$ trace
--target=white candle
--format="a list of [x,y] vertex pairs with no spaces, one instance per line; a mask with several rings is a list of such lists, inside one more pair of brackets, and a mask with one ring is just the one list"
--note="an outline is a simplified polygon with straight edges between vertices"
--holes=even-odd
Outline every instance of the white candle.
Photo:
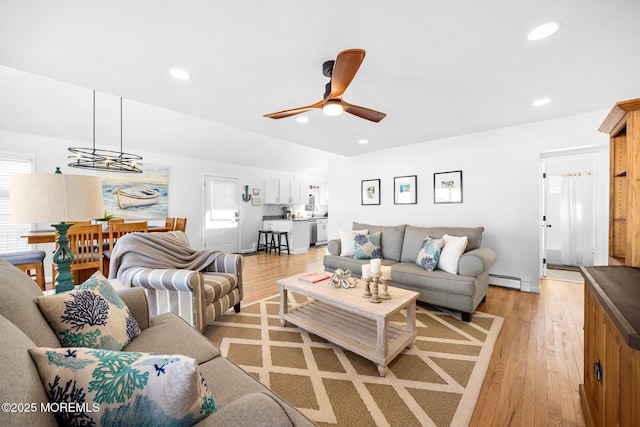
[[381,268],[381,260],[379,259],[372,259],[370,262],[371,269],[371,273],[374,275],[378,276],[380,274]]
[[381,267],[382,275],[382,279],[387,280],[391,280],[391,266],[383,266]]
[[362,279],[369,279],[371,276],[371,267],[372,266],[364,264],[366,265],[362,265]]

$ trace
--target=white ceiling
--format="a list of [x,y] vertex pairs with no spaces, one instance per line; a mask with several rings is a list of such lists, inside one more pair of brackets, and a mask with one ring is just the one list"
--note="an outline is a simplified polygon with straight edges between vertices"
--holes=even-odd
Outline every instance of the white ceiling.
[[[128,113],[152,105],[156,119],[135,120],[149,127],[134,132],[136,146],[222,159],[220,150],[211,150],[212,139],[226,141],[230,156],[256,157],[247,163],[265,162],[262,151],[274,147],[295,152],[297,144],[321,150],[312,152],[325,159],[337,154],[347,156],[409,144],[610,108],[617,101],[640,97],[640,0],[539,0],[523,2],[510,0],[392,1],[370,0],[189,1],[145,0],[90,1],[0,0],[0,64],[3,78],[15,78],[1,83],[0,104],[0,126],[8,130],[37,132],[33,120],[27,123],[15,116],[22,109],[52,117],[64,110],[78,108],[67,125],[48,130],[63,138],[90,141],[91,89],[111,95],[117,121],[117,97],[124,96]],[[292,118],[273,120],[262,117],[266,113],[307,105],[322,99],[326,80],[321,71],[322,63],[346,48],[364,48],[368,54],[344,97],[347,102],[386,112],[387,118],[376,124],[348,114],[327,118],[318,110],[306,114],[311,122],[301,125]],[[526,39],[527,31],[552,19],[561,23],[561,31],[547,39],[533,43]],[[191,81],[180,82],[167,75],[171,67],[179,67],[193,74]],[[64,83],[65,94],[44,98],[50,79]],[[553,101],[545,107],[532,107],[533,100],[549,96]],[[363,146],[356,142],[363,137],[371,142]],[[234,155],[228,141],[239,145]],[[167,129],[174,121],[182,126]],[[175,143],[189,140],[189,147]]]

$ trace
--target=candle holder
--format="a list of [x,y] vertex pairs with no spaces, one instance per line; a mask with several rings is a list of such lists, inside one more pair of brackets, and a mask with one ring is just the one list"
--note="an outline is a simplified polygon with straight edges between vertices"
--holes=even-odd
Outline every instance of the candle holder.
[[391,297],[390,294],[386,291],[388,290],[388,286],[391,281],[390,279],[380,279],[381,284],[379,293],[379,297],[384,300],[388,300],[392,298]]
[[378,292],[378,282],[380,277],[381,276],[372,274],[372,280],[371,291],[372,295],[369,299],[370,302],[374,303],[378,303],[382,302],[382,298],[379,297]]
[[362,295],[363,298],[370,298],[372,295],[370,289],[370,285],[371,279],[369,278],[363,278],[364,284],[365,282],[364,292]]

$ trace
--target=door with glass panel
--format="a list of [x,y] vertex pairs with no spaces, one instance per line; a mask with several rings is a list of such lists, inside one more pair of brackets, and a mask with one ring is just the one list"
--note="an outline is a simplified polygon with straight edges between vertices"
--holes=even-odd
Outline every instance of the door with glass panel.
[[239,249],[239,199],[240,195],[238,178],[234,178],[211,176],[204,176],[204,218],[203,222],[204,234],[204,248],[218,250],[228,253],[237,253]]

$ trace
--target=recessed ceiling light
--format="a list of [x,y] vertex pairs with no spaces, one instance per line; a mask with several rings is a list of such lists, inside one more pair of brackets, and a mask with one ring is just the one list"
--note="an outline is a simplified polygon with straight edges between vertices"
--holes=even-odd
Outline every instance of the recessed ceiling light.
[[361,139],[357,142],[362,145],[369,143],[367,142],[370,142],[366,139]]
[[548,98],[541,98],[536,100],[531,104],[535,107],[542,106],[550,103],[552,99]]
[[187,72],[183,70],[174,68],[170,70],[170,75],[175,78],[181,80],[187,80],[191,79],[191,75]]
[[300,116],[296,118],[296,121],[299,123],[305,123],[309,122],[309,118],[305,116]]
[[529,41],[535,41],[543,39],[548,37],[557,32],[560,26],[557,22],[550,22],[539,26],[535,28],[529,32],[527,37]]

